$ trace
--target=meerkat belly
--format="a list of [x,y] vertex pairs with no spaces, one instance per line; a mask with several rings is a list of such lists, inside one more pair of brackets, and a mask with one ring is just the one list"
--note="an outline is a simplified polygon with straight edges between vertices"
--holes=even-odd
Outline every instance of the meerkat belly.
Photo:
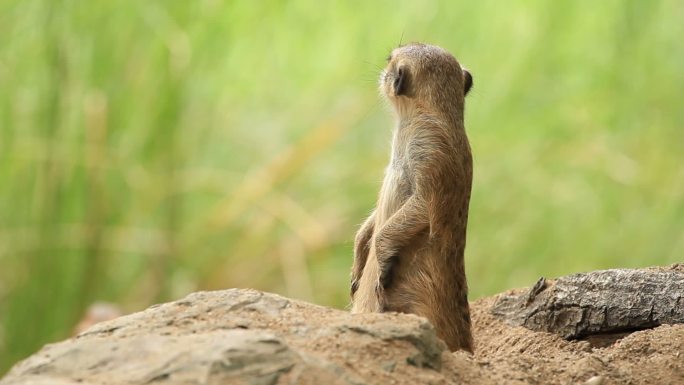
[[386,290],[386,302],[385,306],[386,310],[407,313],[417,313],[416,308],[417,305],[425,302],[426,284],[433,275],[430,270],[431,257],[435,251],[431,249],[427,239],[428,235],[423,233],[416,236],[412,243],[402,250],[401,257],[397,259],[394,267],[392,284]]

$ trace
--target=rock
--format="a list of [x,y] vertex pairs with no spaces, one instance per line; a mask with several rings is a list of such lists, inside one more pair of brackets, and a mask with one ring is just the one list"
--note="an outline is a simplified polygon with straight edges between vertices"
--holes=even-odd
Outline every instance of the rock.
[[[152,307],[144,311],[97,324],[72,339],[50,345],[17,365],[0,381],[0,385],[73,385],[140,384],[161,385],[184,384],[315,385],[504,384],[601,384],[684,385],[684,324],[663,325],[639,331],[627,330],[603,339],[566,340],[560,334],[534,331],[511,323],[492,312],[501,295],[471,302],[475,355],[460,351],[451,354],[426,319],[413,315],[389,313],[357,315],[253,290],[231,290],[195,293],[181,300]],[[532,306],[551,289],[541,283],[537,289],[520,291],[522,303]],[[681,290],[663,296],[665,302],[681,297]]]
[[[441,372],[443,356],[449,356],[444,343],[437,338],[433,328],[425,319],[413,315],[393,314],[374,314],[356,315],[252,290],[232,290],[196,293],[178,301],[152,307],[144,311],[98,324],[72,339],[45,347],[39,353],[16,365],[0,383],[4,385],[37,384],[239,384],[265,385],[286,384],[385,384],[446,383],[459,376]],[[470,375],[478,377],[478,368],[474,366]]]
[[595,335],[604,336],[609,333],[647,329],[666,324],[684,324],[684,268],[678,264],[664,268],[636,269],[614,269],[575,274],[548,281],[542,278],[530,289],[522,292],[516,291],[501,295],[491,310],[493,314],[512,325],[526,327],[532,330],[557,333],[568,340]]
[[583,383],[583,385],[602,385],[604,382],[604,377],[602,376],[594,376],[592,377]]

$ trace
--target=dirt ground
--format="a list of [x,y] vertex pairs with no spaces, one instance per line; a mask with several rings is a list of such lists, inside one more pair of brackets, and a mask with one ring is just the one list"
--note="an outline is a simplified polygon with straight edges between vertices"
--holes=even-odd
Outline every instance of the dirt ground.
[[651,329],[627,333],[594,337],[587,340],[567,341],[554,334],[533,332],[521,327],[510,327],[487,312],[494,302],[495,296],[473,302],[471,306],[476,344],[474,359],[481,368],[484,375],[498,384],[568,384],[609,385],[628,384],[679,385],[684,384],[684,325],[664,325]]

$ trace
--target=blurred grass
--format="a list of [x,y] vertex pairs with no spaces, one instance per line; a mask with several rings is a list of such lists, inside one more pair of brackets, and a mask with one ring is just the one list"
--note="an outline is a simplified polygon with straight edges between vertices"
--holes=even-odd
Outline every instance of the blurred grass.
[[200,289],[254,287],[337,307],[346,305],[352,239],[357,226],[372,208],[387,158],[391,115],[377,96],[376,79],[388,51],[402,39],[433,42],[451,50],[474,75],[475,87],[468,99],[466,123],[475,155],[475,176],[466,257],[472,298],[531,283],[537,278],[608,267],[632,267],[681,262],[684,251],[684,33],[684,6],[680,1],[468,2],[413,2],[215,1],[138,1],[84,2],[61,0],[3,0],[0,9],[0,373],[44,343],[66,337],[86,306],[96,300],[110,300],[132,311]]

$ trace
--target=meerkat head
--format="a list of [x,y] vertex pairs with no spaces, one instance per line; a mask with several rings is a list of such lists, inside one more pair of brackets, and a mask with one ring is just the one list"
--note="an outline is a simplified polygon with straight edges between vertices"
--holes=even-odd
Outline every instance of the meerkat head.
[[394,105],[400,114],[418,105],[428,108],[456,108],[462,111],[464,98],[473,85],[473,79],[470,73],[461,67],[457,60],[448,52],[440,47],[418,43],[413,43],[395,48],[388,57],[388,63],[380,78],[380,90]]

